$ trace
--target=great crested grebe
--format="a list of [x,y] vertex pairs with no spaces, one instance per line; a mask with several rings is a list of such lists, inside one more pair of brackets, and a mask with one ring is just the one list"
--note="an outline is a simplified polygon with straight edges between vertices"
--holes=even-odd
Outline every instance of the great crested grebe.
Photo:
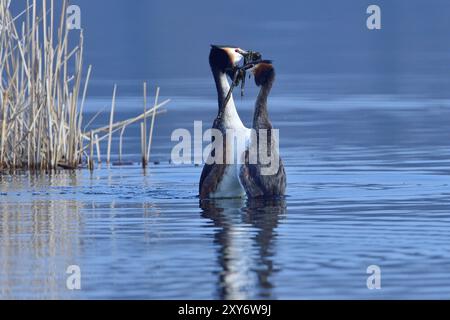
[[[245,159],[240,171],[240,181],[246,192],[248,198],[276,198],[285,196],[286,188],[286,176],[285,169],[278,150],[277,151],[279,142],[277,136],[273,134],[273,128],[268,114],[267,105],[268,98],[275,80],[275,71],[271,61],[262,61],[255,66],[252,71],[254,75],[256,84],[261,88],[256,101],[253,123],[253,134],[250,140],[249,146],[244,155]],[[261,164],[261,149],[259,148],[261,143],[267,143],[267,152],[276,163],[274,171],[268,170],[268,164]],[[251,162],[251,152],[257,152],[257,161]],[[261,134],[267,134],[267,139],[262,139]],[[271,162],[272,169],[274,164]]]
[[250,134],[251,130],[245,127],[238,114],[232,95],[229,96],[231,86],[230,85],[227,76],[234,78],[234,69],[243,65],[245,59],[243,54],[247,51],[231,46],[217,46],[213,45],[209,57],[210,66],[215,80],[218,98],[219,111],[213,125],[213,129],[217,129],[222,133],[223,141],[223,149],[221,155],[224,161],[220,163],[206,164],[201,175],[199,191],[201,199],[226,198],[240,198],[245,196],[245,192],[239,180],[239,166],[236,164],[230,164],[226,163],[227,156],[232,149],[233,153],[233,159],[242,157],[244,150],[235,147],[227,146],[226,140],[227,131],[232,130],[236,136],[243,137],[247,142],[250,138]]

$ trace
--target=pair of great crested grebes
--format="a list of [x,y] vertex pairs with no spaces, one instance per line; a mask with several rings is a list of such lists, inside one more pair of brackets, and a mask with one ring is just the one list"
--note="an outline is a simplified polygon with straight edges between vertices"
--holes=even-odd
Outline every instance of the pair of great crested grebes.
[[[233,156],[243,160],[239,164],[213,163],[207,162],[203,170],[200,181],[200,199],[237,198],[242,198],[246,196],[250,199],[271,199],[284,197],[286,189],[286,176],[284,167],[276,147],[279,143],[275,134],[271,134],[273,128],[268,115],[267,101],[275,79],[275,71],[271,61],[261,59],[261,54],[230,46],[216,46],[212,45],[209,60],[216,85],[218,95],[219,109],[218,115],[213,124],[213,129],[220,131],[223,137],[223,154],[227,154],[232,149]],[[245,78],[245,71],[252,71],[256,84],[260,89],[256,102],[252,129],[245,127],[239,116],[231,93],[239,76],[243,74],[242,82]],[[259,143],[267,143],[267,148],[276,162],[276,171],[269,174],[263,174],[264,168],[267,164],[263,164],[258,155],[256,163],[249,161],[251,150],[259,150]],[[245,149],[227,146],[226,135],[231,131],[238,137],[245,139]],[[268,137],[259,136],[261,132],[268,132]],[[228,76],[234,81],[230,87]]]

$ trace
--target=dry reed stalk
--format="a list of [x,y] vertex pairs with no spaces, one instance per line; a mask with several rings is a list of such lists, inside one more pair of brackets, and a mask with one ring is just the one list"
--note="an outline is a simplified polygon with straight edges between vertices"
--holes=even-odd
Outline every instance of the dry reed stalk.
[[140,124],[141,132],[141,141],[142,159],[142,165],[144,169],[146,168],[145,157],[145,148],[144,141],[145,141],[144,137],[146,134],[144,126],[144,123],[142,123]]
[[[137,122],[143,119],[144,115],[143,114],[134,118],[122,121],[117,123],[113,125],[114,130],[110,133],[113,134],[123,129],[124,126],[128,126]],[[109,124],[106,129],[104,128],[100,128],[103,129],[99,131],[99,129],[93,130],[95,133],[103,131],[108,131],[108,133],[102,136],[97,139],[97,143],[99,143],[104,140],[108,138],[109,138],[110,134],[109,133]],[[157,111],[157,114],[161,114],[166,112],[166,110],[161,110]],[[147,115],[149,115],[152,111],[153,113],[153,108],[152,110],[147,111]],[[168,100],[165,102],[167,103],[170,101]],[[84,151],[83,149],[83,153],[86,149],[86,146]],[[162,104],[158,105],[161,106]]]
[[125,126],[121,129],[120,133],[119,146],[119,163],[122,164],[122,156],[123,140],[123,136],[126,129],[126,126]]
[[[139,115],[139,116],[125,120],[116,123],[112,125],[113,131],[113,133],[120,129],[124,126],[129,126],[137,122],[142,120],[144,118],[144,114]],[[170,99],[168,99],[154,107],[155,108],[150,109],[146,112],[146,116],[152,115],[151,114],[156,110],[156,114],[160,114],[165,113],[165,110],[159,110],[170,102]],[[107,126],[101,127],[94,130],[92,130],[96,133],[105,132],[109,132],[110,127],[109,125]]]
[[95,141],[97,154],[97,158],[98,164],[101,164],[102,160],[101,159],[101,155],[99,139],[97,134],[95,134],[94,137],[95,137]]
[[116,97],[117,85],[114,85],[113,95],[111,107],[110,117],[109,132],[108,138],[107,157],[107,164],[109,165],[110,163],[112,138],[114,121],[114,117],[115,107]]
[[90,148],[89,163],[89,167],[90,171],[93,171],[94,169],[94,142],[95,144],[94,137],[92,132],[91,130],[90,137]]
[[157,106],[158,105],[160,89],[161,88],[157,87],[155,98],[154,106],[153,111],[154,109],[152,116],[151,124],[149,136],[149,141],[147,153],[147,158],[149,162],[150,160],[152,143],[153,139],[153,134],[156,116],[156,111],[155,106]]
[[147,142],[147,138],[146,134],[147,130],[147,115],[146,117],[147,111],[147,84],[145,81],[143,85],[144,106],[144,114],[143,125],[142,130],[143,128],[143,133],[141,134],[142,138],[142,147],[141,151],[142,157],[142,164],[144,168],[147,166],[146,150]]

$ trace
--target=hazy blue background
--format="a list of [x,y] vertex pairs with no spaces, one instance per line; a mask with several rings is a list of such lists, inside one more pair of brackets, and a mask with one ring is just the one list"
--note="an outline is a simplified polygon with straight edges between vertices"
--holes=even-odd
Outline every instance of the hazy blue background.
[[[134,0],[130,2],[115,0],[78,0],[72,2],[82,7],[83,26],[86,31],[87,61],[95,65],[95,78],[100,79],[151,79],[203,77],[209,76],[207,56],[210,43],[227,43],[262,51],[266,57],[274,59],[279,73],[299,75],[315,74],[362,75],[364,79],[352,91],[390,93],[418,93],[448,96],[450,58],[450,2],[442,0],[424,1],[420,0],[358,1],[353,0],[253,1],[174,1],[170,0],[158,1]],[[382,10],[382,31],[369,31],[366,27],[366,9],[371,4],[378,4]],[[321,90],[334,84],[323,83]]]
[[[379,0],[375,1],[355,0],[238,1],[234,0],[212,1],[135,0],[131,1],[109,0],[73,0],[82,10],[82,26],[85,30],[86,44],[86,62],[94,65],[94,80],[118,81],[151,79],[158,81],[177,78],[204,78],[209,76],[207,57],[210,43],[228,43],[247,48],[260,50],[269,58],[275,60],[279,75],[325,76],[316,86],[308,89],[325,92],[340,81],[330,75],[358,77],[352,82],[341,86],[346,93],[367,93],[416,94],[448,97],[450,56],[450,2],[443,0]],[[369,31],[366,27],[366,9],[371,4],[378,4],[382,10],[382,31]],[[298,91],[305,90],[299,82]]]

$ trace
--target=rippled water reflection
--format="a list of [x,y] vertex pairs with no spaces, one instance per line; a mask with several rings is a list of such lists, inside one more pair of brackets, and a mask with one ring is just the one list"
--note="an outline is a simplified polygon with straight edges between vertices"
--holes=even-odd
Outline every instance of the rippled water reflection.
[[[168,132],[179,124],[197,118],[199,114],[170,113],[159,121],[156,155],[163,162],[144,173],[138,166],[101,168],[91,174],[86,171],[60,173],[49,176],[0,175],[0,298],[78,298],[218,299],[377,298],[450,298],[450,195],[448,177],[450,165],[450,129],[446,124],[450,111],[446,108],[385,108],[321,109],[307,109],[274,113],[274,121],[281,129],[282,147],[289,179],[289,196],[285,201],[268,203],[227,200],[199,203],[197,196],[197,184],[201,168],[193,166],[178,167],[167,164]],[[66,267],[79,264],[82,272],[82,291],[73,292],[66,289]],[[366,267],[376,264],[382,268],[382,291],[369,291],[366,286]]]

